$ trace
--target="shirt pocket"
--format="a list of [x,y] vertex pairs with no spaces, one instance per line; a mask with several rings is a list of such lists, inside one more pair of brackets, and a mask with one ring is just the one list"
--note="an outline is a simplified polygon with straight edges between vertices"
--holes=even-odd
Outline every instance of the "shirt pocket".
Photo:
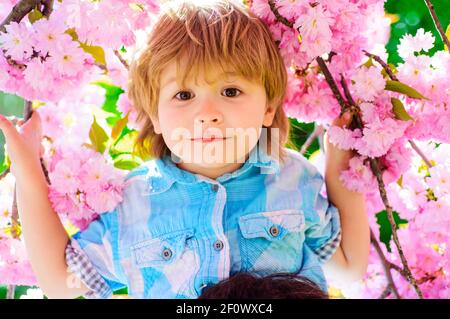
[[188,229],[164,234],[158,237],[146,240],[136,243],[131,246],[131,253],[134,266],[138,268],[142,274],[145,283],[144,296],[148,298],[187,298],[196,297],[196,293],[194,287],[194,281],[199,269],[198,244],[194,236],[193,230]]
[[301,267],[303,258],[303,251],[305,220],[303,212],[299,210],[288,209],[275,211],[254,213],[239,217],[240,240],[241,266],[245,271],[251,271],[263,275],[267,275],[278,272],[287,272],[291,273],[299,271]]

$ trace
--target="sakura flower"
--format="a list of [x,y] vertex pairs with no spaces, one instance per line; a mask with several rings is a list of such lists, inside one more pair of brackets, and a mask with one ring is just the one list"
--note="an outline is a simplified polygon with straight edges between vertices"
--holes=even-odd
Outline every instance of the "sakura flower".
[[366,68],[361,66],[355,73],[351,80],[355,82],[352,86],[355,92],[355,96],[363,100],[368,101],[373,100],[375,96],[381,93],[385,89],[386,81],[380,72],[380,70],[374,67]]

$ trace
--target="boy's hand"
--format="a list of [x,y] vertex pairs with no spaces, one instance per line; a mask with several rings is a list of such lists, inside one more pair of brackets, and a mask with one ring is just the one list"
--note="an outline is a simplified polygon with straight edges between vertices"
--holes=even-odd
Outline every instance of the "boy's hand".
[[8,155],[11,161],[11,172],[16,176],[31,162],[35,161],[39,162],[39,158],[43,153],[43,148],[41,143],[42,137],[42,132],[41,121],[38,112],[33,111],[32,117],[17,130],[16,128],[7,118],[0,114],[0,130],[4,133]]
[[[328,133],[325,133],[325,142],[326,164],[328,173],[335,173],[339,175],[341,171],[347,169],[349,161],[355,154],[355,152],[351,150],[344,150],[340,149],[329,141]],[[348,111],[341,116],[342,117],[338,117],[333,121],[332,125],[342,127],[342,128],[347,127],[350,125],[352,118],[352,114]]]

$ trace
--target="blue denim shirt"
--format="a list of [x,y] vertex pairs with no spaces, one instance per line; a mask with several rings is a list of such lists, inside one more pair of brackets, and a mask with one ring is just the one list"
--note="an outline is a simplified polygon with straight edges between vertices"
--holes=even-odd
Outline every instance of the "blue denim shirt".
[[84,230],[75,234],[69,244],[74,252],[81,255],[103,285],[102,289],[89,286],[98,297],[106,298],[111,296],[113,290],[127,286],[130,297],[139,298],[197,298],[205,287],[214,284],[239,272],[251,272],[259,276],[282,272],[296,273],[307,277],[317,283],[325,291],[327,287],[321,264],[332,256],[340,242],[340,224],[338,210],[319,193],[323,184],[323,179],[313,165],[297,152],[286,148],[287,156],[284,165],[275,160],[257,146],[251,152],[247,161],[236,171],[222,175],[215,180],[180,169],[169,157],[148,161],[128,174],[122,202],[112,211],[103,213]]

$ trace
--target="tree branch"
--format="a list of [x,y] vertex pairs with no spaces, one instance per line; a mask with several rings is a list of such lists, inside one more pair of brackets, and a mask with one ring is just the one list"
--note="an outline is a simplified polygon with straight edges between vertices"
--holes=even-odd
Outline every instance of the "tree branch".
[[440,35],[442,40],[446,46],[449,53],[450,53],[450,44],[449,40],[446,36],[441,24],[434,9],[434,7],[431,1],[429,0],[424,0],[429,11],[431,15],[433,21]]
[[320,57],[317,57],[316,60],[321,70],[324,75],[326,80],[336,99],[341,107],[341,113],[345,112],[349,107],[348,103],[345,101],[331,73],[326,65],[325,61]]
[[[386,209],[389,222],[391,226],[393,238],[402,262],[402,264],[408,280],[414,287],[419,298],[423,299],[422,293],[416,281],[411,272],[399,241],[396,229],[396,225],[393,216],[393,212],[387,196],[384,182],[382,176],[379,160],[378,158],[369,158],[371,169],[377,180],[381,198]],[[335,81],[325,62],[321,57],[317,57],[316,60],[325,78],[341,108],[341,113],[351,106],[357,109],[357,105],[349,105],[349,103],[343,99],[342,95],[339,90]],[[269,0],[270,7],[279,22],[286,24],[286,19],[283,20],[273,3]],[[359,112],[353,112],[353,119],[357,125],[358,128],[362,129],[363,127]],[[344,87],[346,86],[345,79],[344,81]],[[350,96],[349,91],[348,94]]]
[[405,256],[397,234],[396,224],[393,217],[393,211],[388,199],[379,163],[378,158],[369,158],[371,168],[377,180],[381,197],[387,212],[387,216],[392,230],[392,235],[393,239],[398,251],[401,261],[402,261],[403,269],[409,282],[413,285],[420,299],[423,299],[423,295],[415,279],[412,274]]
[[[391,287],[388,285],[384,290],[380,296],[379,295],[378,299],[384,299],[390,295],[391,293]],[[399,299],[398,297],[397,299]]]
[[344,91],[344,93],[347,99],[351,105],[356,105],[356,104],[353,99],[351,95],[348,87],[344,77],[343,76],[342,72],[341,75],[340,73],[341,78],[340,82],[342,87]]
[[17,286],[13,285],[8,285],[7,288],[7,292],[6,299],[14,299],[15,295],[15,287]]
[[[384,255],[382,250],[371,228],[370,232],[370,235],[371,243],[374,247],[380,259],[388,282],[388,287],[387,285],[386,290],[389,290],[389,292],[393,292],[395,296],[397,299],[401,299],[401,297],[393,280],[393,278],[390,269],[393,264],[388,261]],[[384,294],[383,292],[382,297]],[[384,299],[385,297],[381,298]]]
[[301,154],[305,155],[306,152],[309,147],[314,141],[316,137],[319,137],[324,134],[324,128],[320,125],[316,125],[313,131],[309,136],[308,138],[302,146],[300,152]]
[[0,32],[6,32],[6,30],[5,26],[12,22],[16,22],[18,23],[30,12],[37,6],[41,3],[41,0],[21,0],[20,2],[15,5],[10,13],[4,20],[0,25]]
[[422,159],[426,164],[428,168],[431,168],[433,165],[431,163],[419,147],[418,147],[414,141],[410,140],[408,140],[408,141],[412,147]]
[[291,28],[294,28],[294,23],[290,21],[281,15],[276,7],[274,0],[268,0],[268,3],[272,12],[275,16],[277,21]]
[[127,61],[121,56],[120,52],[116,49],[117,50],[114,50],[115,55],[117,56],[120,61],[128,71],[129,68],[129,65]]
[[363,50],[366,56],[372,58],[381,65],[386,72],[393,81],[399,81],[397,77],[395,75],[392,70],[387,63],[386,63],[378,56],[370,53],[365,50]]
[[53,6],[54,0],[41,0],[42,6],[43,4],[42,14],[48,18],[51,14],[53,11]]
[[10,172],[10,168],[9,167],[5,169],[0,175],[0,180],[6,177]]

